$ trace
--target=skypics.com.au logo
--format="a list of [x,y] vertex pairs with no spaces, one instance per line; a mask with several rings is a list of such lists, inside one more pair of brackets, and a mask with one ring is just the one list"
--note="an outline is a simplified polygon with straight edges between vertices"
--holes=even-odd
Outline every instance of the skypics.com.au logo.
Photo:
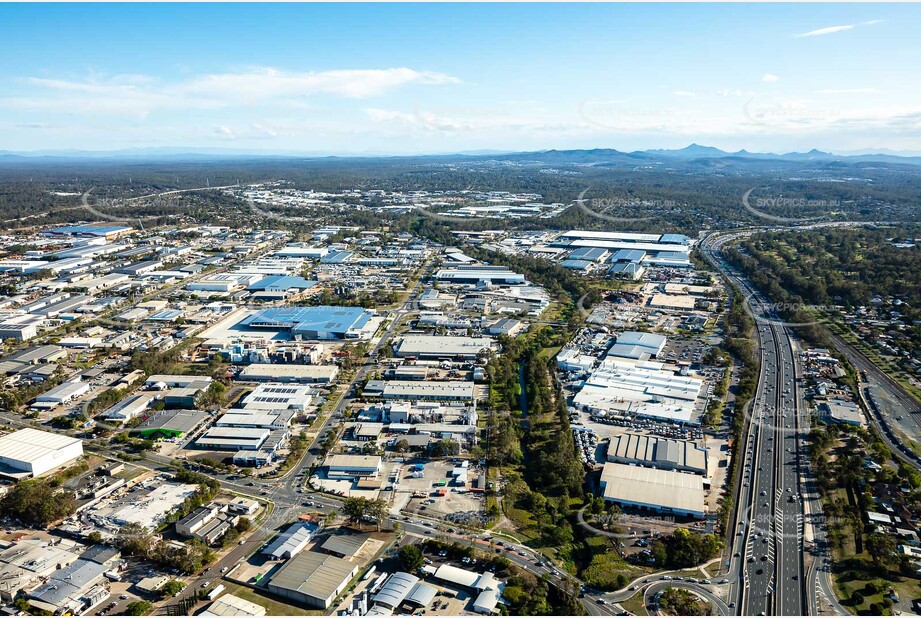
[[[756,425],[763,431],[771,435],[776,432],[782,435],[789,435],[802,434],[809,430],[811,421],[811,410],[804,406],[800,406],[795,403],[780,406],[768,405],[764,402],[757,404],[750,402],[742,412],[752,425]],[[763,396],[773,398],[774,392],[765,392]],[[788,395],[793,396],[792,391]]]
[[630,210],[639,210],[646,211],[658,209],[670,209],[676,206],[675,202],[668,200],[647,200],[636,198],[632,199],[619,197],[598,197],[587,200],[585,196],[589,192],[590,187],[582,191],[573,203],[581,211],[589,215],[609,222],[621,224],[653,220],[654,216],[627,215]]
[[748,124],[763,127],[768,127],[780,130],[802,130],[819,126],[832,124],[841,120],[843,116],[841,111],[816,107],[813,102],[799,101],[783,101],[767,102],[763,99],[759,102],[755,96],[748,98],[742,107],[742,113]]
[[820,323],[818,316],[832,309],[832,306],[824,305],[790,302],[782,303],[761,303],[756,300],[754,294],[747,296],[743,305],[746,312],[756,323],[769,326],[794,327],[805,327]]
[[[589,199],[585,197],[591,188],[585,188],[571,204],[575,207],[590,216],[609,222],[619,224],[639,222],[652,220],[657,218],[649,215],[643,216],[636,214],[626,214],[632,211],[668,210],[678,206],[676,202],[669,200],[647,199],[615,197],[598,197]],[[475,217],[467,216],[456,216],[435,212],[424,206],[416,205],[411,211],[431,219],[450,223],[469,222]]]
[[799,218],[786,217],[771,214],[764,209],[788,209],[801,210],[832,209],[840,207],[840,202],[836,200],[816,200],[798,197],[760,197],[752,199],[751,194],[755,191],[754,187],[744,193],[741,200],[742,205],[747,212],[761,219],[774,223],[786,225],[798,225],[815,223],[823,217]]
[[676,519],[672,516],[663,515],[611,514],[603,513],[595,514],[588,512],[588,507],[583,507],[577,514],[577,522],[585,529],[592,533],[614,539],[622,540],[642,538],[645,534],[645,530],[662,526],[669,528],[676,526]]

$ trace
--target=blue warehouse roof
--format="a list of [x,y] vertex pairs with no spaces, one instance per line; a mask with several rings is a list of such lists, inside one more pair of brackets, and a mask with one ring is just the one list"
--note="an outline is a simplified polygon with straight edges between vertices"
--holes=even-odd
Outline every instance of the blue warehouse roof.
[[620,249],[612,257],[610,261],[613,262],[640,262],[645,256],[647,252],[641,250]]
[[560,264],[565,268],[576,270],[585,270],[592,266],[593,262],[588,261],[584,260],[565,260]]
[[133,228],[129,226],[108,226],[86,225],[78,225],[74,226],[65,226],[46,231],[45,235],[71,235],[94,236],[104,236],[109,234],[127,232],[132,230]]
[[343,263],[350,259],[353,255],[353,252],[349,251],[339,251],[337,252],[331,253],[321,258],[319,263],[326,264],[334,264]]
[[569,255],[569,259],[574,260],[578,260],[599,261],[607,254],[607,250],[603,248],[584,247],[572,251]]
[[684,235],[680,234],[664,234],[659,241],[660,243],[669,244],[685,244],[683,245],[689,244],[690,238]]
[[262,310],[244,320],[244,324],[253,327],[284,328],[292,328],[300,331],[309,330],[323,331],[343,334],[347,331],[364,327],[373,315],[370,311],[357,307],[316,306],[314,307],[281,307]]
[[268,289],[309,289],[316,285],[317,281],[311,281],[298,276],[282,275],[276,275],[264,278],[248,286],[248,291],[260,291]]

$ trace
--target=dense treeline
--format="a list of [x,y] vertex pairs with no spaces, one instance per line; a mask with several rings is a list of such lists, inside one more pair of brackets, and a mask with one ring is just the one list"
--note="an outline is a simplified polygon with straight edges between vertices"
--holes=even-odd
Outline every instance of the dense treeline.
[[[551,328],[541,329],[534,337],[516,338],[501,337],[503,354],[491,356],[487,364],[490,380],[489,404],[496,422],[490,429],[490,442],[487,457],[494,466],[523,462],[526,470],[525,476],[532,491],[556,498],[582,495],[583,470],[577,456],[566,409],[566,402],[550,368],[550,359],[540,351],[558,344],[564,339]],[[526,410],[521,410],[520,363],[523,367],[526,389]],[[526,413],[524,426],[514,420]]]
[[69,516],[75,512],[76,504],[73,494],[56,486],[52,479],[42,478],[23,480],[14,485],[0,500],[0,510],[6,517],[13,517],[29,525],[43,527]]
[[216,553],[199,539],[190,539],[180,548],[151,533],[147,528],[135,523],[130,523],[120,528],[116,542],[123,555],[136,557],[149,560],[169,569],[176,569],[185,574],[196,573],[216,559]]
[[879,295],[900,297],[907,302],[906,313],[921,312],[921,247],[901,248],[893,246],[893,239],[921,237],[921,225],[897,228],[826,228],[757,234],[741,242],[740,249],[727,252],[742,266],[751,271],[755,284],[772,299],[801,300],[814,305],[840,304],[851,307],[869,304],[873,297]]
[[[740,367],[739,378],[735,393],[734,412],[730,429],[732,454],[727,475],[727,479],[735,479],[735,472],[737,468],[737,461],[741,459],[739,451],[743,443],[742,439],[745,429],[745,423],[747,416],[744,412],[754,396],[760,373],[760,364],[755,354],[754,333],[754,321],[745,308],[745,301],[738,286],[729,283],[730,300],[729,307],[725,318],[726,336],[722,345],[725,351],[732,355]],[[725,531],[734,503],[731,491],[721,498],[719,516],[719,521]]]
[[686,568],[699,565],[717,556],[724,546],[722,541],[713,534],[699,534],[683,528],[677,528],[673,534],[658,538],[652,544],[650,549],[656,565],[670,569]]
[[[912,358],[921,357],[921,247],[895,247],[892,240],[921,237],[921,225],[897,228],[828,228],[758,234],[740,243],[739,247],[724,250],[727,258],[741,269],[757,288],[778,305],[778,313],[789,322],[804,323],[816,321],[815,311],[834,313],[839,306],[849,309],[869,305],[875,296],[899,299],[901,304],[890,308],[902,316],[898,319],[904,326],[901,332],[890,331]],[[803,337],[822,345],[827,345],[827,338],[821,327],[810,325],[798,329]]]
[[524,361],[524,374],[526,387],[528,422],[526,436],[526,467],[528,484],[548,496],[581,496],[584,471],[576,454],[576,448],[569,421],[566,401],[550,367],[551,359],[537,354],[529,354]]

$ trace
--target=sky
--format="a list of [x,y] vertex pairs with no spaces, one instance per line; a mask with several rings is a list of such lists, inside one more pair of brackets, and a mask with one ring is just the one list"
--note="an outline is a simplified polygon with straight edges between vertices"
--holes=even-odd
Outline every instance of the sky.
[[921,5],[908,4],[0,4],[0,151],[116,150],[144,148],[314,154],[406,154],[585,148],[681,148],[693,142],[727,149],[766,152],[804,151],[921,153]]

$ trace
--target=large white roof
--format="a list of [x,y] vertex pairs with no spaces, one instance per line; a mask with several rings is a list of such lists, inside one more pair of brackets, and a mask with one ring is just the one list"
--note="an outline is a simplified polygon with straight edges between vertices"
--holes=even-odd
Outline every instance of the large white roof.
[[479,576],[476,572],[445,564],[439,567],[435,573],[435,577],[444,581],[467,587],[473,587],[474,583],[478,580]]
[[604,466],[601,477],[605,498],[623,503],[646,505],[687,513],[703,514],[705,512],[703,480],[700,475],[608,462]]
[[4,436],[0,437],[0,458],[26,462],[36,461],[52,453],[82,441],[68,436],[52,433],[29,428],[25,428]]

